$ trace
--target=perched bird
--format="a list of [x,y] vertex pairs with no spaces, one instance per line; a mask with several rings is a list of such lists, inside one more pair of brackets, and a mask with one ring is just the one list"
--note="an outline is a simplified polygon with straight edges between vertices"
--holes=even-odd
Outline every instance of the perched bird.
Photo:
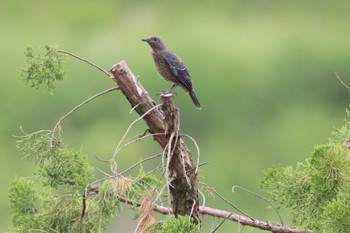
[[152,49],[152,54],[157,70],[161,77],[175,84],[167,92],[171,92],[178,86],[182,87],[185,91],[185,92],[189,94],[192,100],[196,107],[196,108],[201,109],[201,106],[195,94],[192,84],[191,78],[189,74],[188,70],[184,64],[178,56],[173,52],[167,48],[161,38],[157,37],[158,36],[154,36],[141,40],[148,43]]

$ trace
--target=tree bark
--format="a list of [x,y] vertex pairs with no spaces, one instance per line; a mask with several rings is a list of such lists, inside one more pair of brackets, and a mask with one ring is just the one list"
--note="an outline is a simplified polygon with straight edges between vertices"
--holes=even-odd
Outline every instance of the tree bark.
[[165,95],[161,94],[162,109],[165,115],[166,136],[169,142],[167,149],[168,153],[168,167],[169,171],[167,174],[169,181],[169,185],[174,216],[181,215],[190,215],[196,224],[200,224],[198,194],[196,167],[193,163],[192,157],[190,151],[189,151],[179,133],[180,124],[179,113],[179,109],[175,107],[172,93]]
[[200,224],[200,220],[198,196],[196,167],[193,163],[191,154],[181,137],[179,131],[179,109],[174,106],[173,94],[161,94],[161,98],[162,108],[156,108],[156,104],[150,97],[139,81],[132,73],[124,61],[122,61],[112,67],[110,71],[112,74],[111,78],[116,82],[121,90],[137,113],[141,116],[146,114],[143,118],[149,129],[150,133],[155,134],[154,138],[164,150],[168,161],[165,169],[167,170],[166,175],[167,183],[169,188],[172,208],[174,215],[190,215],[194,223]]

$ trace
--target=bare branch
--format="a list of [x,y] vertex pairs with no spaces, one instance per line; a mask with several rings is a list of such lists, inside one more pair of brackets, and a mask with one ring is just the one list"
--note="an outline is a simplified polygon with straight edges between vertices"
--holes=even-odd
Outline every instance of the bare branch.
[[338,76],[337,72],[335,72],[336,77],[345,88],[350,92],[350,87],[346,85],[344,81]]
[[[156,105],[154,101],[143,87],[138,80],[133,74],[125,62],[122,61],[117,64],[113,66],[110,70],[112,74],[111,78],[116,82],[127,99],[130,103],[132,108],[141,116],[143,115]],[[164,115],[159,108],[155,108],[152,114],[145,115],[143,119],[149,128],[149,133],[154,134],[154,138],[161,146],[164,149],[168,141],[165,135],[160,135],[165,132],[163,118],[164,120]]]
[[197,163],[195,173],[199,172],[198,171],[199,164],[200,158],[200,150],[198,145],[196,141],[190,136],[186,134],[182,134],[180,135],[188,138],[194,143],[194,144],[197,150]]
[[235,209],[244,215],[252,220],[253,220],[253,218],[247,214],[242,210],[231,203],[220,194],[213,188],[210,188],[211,190],[212,191],[221,199],[227,204]]
[[81,215],[81,219],[83,219],[87,211],[86,198],[86,194],[85,192],[82,196],[82,206],[83,206]]
[[[220,223],[220,225],[219,223],[215,229],[211,231],[211,233],[215,233],[223,224],[233,213],[231,213],[228,217],[223,219]],[[238,232],[240,232],[239,230]]]
[[122,175],[128,172],[140,164],[141,164],[147,161],[160,157],[163,154],[157,154],[153,156],[151,156],[140,161],[134,164],[133,165],[122,172],[119,174]]
[[60,126],[61,122],[70,115],[77,110],[89,102],[98,97],[108,93],[112,91],[117,90],[120,88],[118,87],[113,87],[99,93],[91,97],[84,101],[83,102],[72,109],[67,113],[60,118],[56,124],[52,131],[52,133],[50,141],[50,147],[54,146],[53,145],[53,142],[55,133]]
[[[168,94],[161,94],[162,109],[160,109],[150,97],[139,81],[132,73],[124,61],[122,61],[111,68],[112,78],[118,85],[123,93],[131,104],[131,108],[136,111],[149,127],[149,132],[154,135],[154,139],[160,144],[163,149],[162,164],[165,170],[169,169],[166,175],[167,181],[152,204],[152,209],[157,212],[166,215],[170,214],[181,215],[193,215],[192,220],[200,226],[199,214],[204,214],[237,222],[244,226],[250,226],[256,228],[273,232],[286,233],[309,233],[312,231],[292,228],[257,220],[248,216],[217,193],[226,203],[247,216],[242,216],[235,213],[203,206],[199,207],[198,200],[197,176],[198,162],[197,167],[193,165],[192,158],[190,153],[179,133],[179,118],[178,110],[175,106],[173,100],[173,96]],[[172,208],[168,208],[154,204],[163,192],[165,187],[170,187],[172,198]],[[133,205],[140,206],[140,203],[130,201],[119,197],[120,202],[132,203]],[[199,148],[194,141],[197,149],[199,155]],[[187,177],[191,180],[189,185]],[[166,156],[168,161],[164,162]],[[118,148],[120,149],[121,142]]]
[[235,188],[238,188],[243,190],[249,193],[250,194],[255,196],[265,201],[270,204],[273,209],[274,209],[278,216],[280,220],[281,225],[283,226],[284,224],[281,216],[278,210],[271,201],[264,197],[249,190],[240,186],[236,185],[232,187],[232,192],[234,192]]
[[[227,211],[213,208],[205,206],[199,206],[199,213],[202,214],[225,219],[236,222],[244,226],[248,226],[276,233],[312,233],[312,231],[303,229],[298,229],[271,223],[270,222],[262,221],[248,217],[236,214],[232,212]],[[172,208],[165,207],[155,204],[160,197],[167,185],[164,185],[153,202],[152,203],[152,208],[149,208],[145,216],[151,211],[153,210],[161,214],[166,215],[173,214]],[[82,215],[78,217],[83,218],[87,210],[86,199],[84,199],[84,195],[86,196],[87,191],[87,187],[95,184],[104,180],[109,179],[116,177],[117,176],[109,176],[97,180],[89,184],[86,188],[83,197],[83,202]],[[141,203],[130,200],[125,198],[121,196],[117,196],[119,201],[130,205],[140,207]],[[153,188],[153,190],[148,193],[152,195],[158,185]],[[221,226],[224,221],[223,221],[216,227],[215,231]],[[97,186],[95,189],[95,193],[99,192]],[[162,177],[160,177],[158,184],[159,184]],[[72,221],[78,220],[77,218]],[[165,174],[163,172],[162,176]]]
[[[230,212],[205,206],[199,206],[199,210],[201,214],[207,215],[219,218],[224,218],[238,223],[244,226],[248,226],[268,231],[275,233],[313,233],[310,230],[293,228],[287,226],[283,226],[255,219],[251,219],[245,216],[238,215],[232,212]],[[173,213],[173,209],[153,204],[152,208],[155,211],[164,215],[168,215],[169,213]],[[135,206],[140,206],[140,203],[131,201],[124,198],[118,197],[119,201]]]
[[[170,175],[169,171],[170,167],[171,155],[172,157],[171,148],[172,142],[175,135],[173,131],[169,139],[169,142],[167,148],[167,161],[165,169],[166,184],[167,190],[167,195],[168,205],[170,208],[171,204],[171,194],[170,190],[171,182],[173,181],[171,176]],[[172,187],[173,189],[175,188],[173,187]]]
[[[226,211],[212,208],[204,206],[199,207],[201,215],[202,214],[209,215],[215,217],[222,218],[226,218],[229,220],[234,221],[246,226],[250,226],[256,228],[276,233],[310,233],[313,232],[309,230],[292,228],[287,226],[284,226],[273,224],[255,219],[251,219],[247,217],[238,215],[231,212]],[[165,210],[161,210],[162,212]]]
[[134,138],[136,137],[133,137],[130,139],[128,139],[129,141],[119,148],[117,154],[124,148],[130,145],[131,144],[132,144],[147,138],[149,137],[153,137],[157,135],[162,135],[162,133],[157,133],[159,134],[152,134],[144,135],[140,137],[138,136],[136,136],[137,138],[133,140],[131,139]]
[[87,63],[88,64],[96,68],[102,72],[109,77],[110,75],[110,73],[109,73],[102,68],[95,64],[89,61],[88,60],[81,57],[68,51],[62,50],[58,50],[58,52],[63,53],[78,59],[79,60],[80,60]]
[[127,129],[122,138],[119,142],[111,159],[110,158],[111,166],[111,170],[113,173],[117,173],[116,172],[113,166],[113,162],[115,162],[115,158],[118,153],[120,150],[121,144],[133,126],[135,124],[140,120],[142,119],[148,114],[155,109],[156,109],[162,105],[160,104],[158,105],[156,105],[151,108],[142,115],[132,122]]
[[[155,103],[150,97],[139,81],[132,73],[124,61],[123,61],[111,67],[112,79],[117,82],[121,90],[131,104],[131,106],[142,118],[148,126],[150,133],[154,135],[154,138],[161,146],[168,159],[167,165],[165,169],[169,168],[167,175],[167,183],[170,182],[171,197],[175,215],[191,215],[193,222],[200,224],[199,218],[198,205],[197,176],[195,172],[196,168],[193,164],[191,154],[184,142],[179,133],[179,118],[178,109],[174,106],[173,94],[161,94],[162,109],[157,109]],[[117,165],[111,161],[112,169]],[[145,114],[154,108],[156,109],[149,114]],[[193,208],[193,201],[195,205]]]

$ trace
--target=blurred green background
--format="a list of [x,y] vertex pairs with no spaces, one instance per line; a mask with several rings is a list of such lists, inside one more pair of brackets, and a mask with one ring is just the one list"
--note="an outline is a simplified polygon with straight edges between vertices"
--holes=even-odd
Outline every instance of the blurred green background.
[[[276,215],[264,202],[242,191],[231,192],[232,185],[239,185],[261,194],[258,184],[264,170],[277,164],[294,165],[307,157],[315,144],[327,142],[330,131],[342,124],[349,97],[347,91],[335,78],[335,71],[350,85],[350,1],[340,1],[233,0],[229,1],[67,1],[24,1],[0,0],[0,72],[1,76],[0,95],[0,128],[1,152],[0,232],[6,231],[10,224],[7,193],[9,183],[15,176],[32,176],[34,169],[32,163],[23,160],[21,155],[16,149],[14,135],[20,135],[20,125],[27,133],[42,129],[52,129],[58,118],[86,98],[115,85],[101,73],[81,62],[69,59],[65,66],[69,71],[68,78],[59,84],[53,96],[25,87],[21,80],[20,69],[25,63],[23,50],[28,43],[36,47],[52,44],[80,55],[107,69],[124,58],[154,99],[158,101],[157,93],[172,86],[159,79],[153,63],[148,45],[139,40],[145,36],[160,35],[169,47],[177,53],[187,65],[192,76],[197,95],[203,107],[201,111],[196,110],[189,98],[182,90],[177,89],[176,104],[180,106],[182,132],[189,134],[197,140],[201,150],[201,161],[210,163],[201,168],[201,181],[214,186],[223,196],[257,219],[278,221]],[[97,167],[106,166],[95,160],[94,155],[104,158],[110,157],[123,134],[137,114],[129,114],[130,106],[120,93],[115,92],[99,98],[77,112],[63,123],[65,142],[74,148],[83,150]],[[130,147],[119,159],[119,168],[124,168],[136,161],[160,151],[160,147],[150,140]],[[137,226],[126,206],[122,212],[111,224],[109,232],[129,232]],[[221,200],[208,198],[207,205],[219,208],[230,209]],[[204,232],[208,232],[219,220],[208,217],[204,217]],[[220,232],[239,232],[238,224],[226,222]],[[134,133],[145,131],[145,125],[139,122]],[[288,224],[288,214],[284,212],[284,218]]]

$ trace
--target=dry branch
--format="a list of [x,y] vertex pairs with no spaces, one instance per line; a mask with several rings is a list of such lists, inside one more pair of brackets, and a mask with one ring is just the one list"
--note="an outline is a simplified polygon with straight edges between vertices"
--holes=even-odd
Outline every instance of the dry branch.
[[[162,109],[155,108],[156,104],[150,97],[138,80],[132,73],[124,61],[122,61],[112,67],[110,71],[113,74],[109,77],[116,82],[123,93],[131,104],[131,107],[141,116],[146,115],[142,118],[149,127],[149,131],[165,151],[163,154],[168,156],[168,173],[167,182],[170,182],[170,191],[172,198],[172,208],[168,208],[153,204],[152,209],[157,212],[166,215],[170,213],[184,215],[190,215],[195,223],[200,224],[200,214],[204,214],[237,222],[242,225],[248,226],[277,233],[311,233],[311,231],[302,229],[298,229],[262,221],[239,215],[235,213],[203,206],[199,206],[198,201],[197,178],[197,168],[193,163],[191,155],[180,135],[179,130],[179,110],[175,107],[172,95],[165,95],[161,94]],[[119,201],[134,205],[139,206],[142,205],[119,197]]]
[[145,115],[143,118],[149,128],[150,133],[154,135],[154,138],[164,150],[167,150],[168,164],[167,182],[169,182],[169,188],[171,199],[171,203],[175,216],[180,215],[190,215],[196,224],[200,224],[200,219],[198,205],[198,197],[196,168],[193,164],[190,152],[186,146],[179,133],[179,119],[178,108],[176,108],[171,94],[161,95],[162,109],[155,108],[156,104],[150,97],[138,80],[132,73],[124,61],[123,61],[111,67],[112,78],[118,85],[121,90],[131,104],[131,107],[141,116]]
[[[138,80],[132,73],[125,62],[122,61],[112,67],[111,70],[112,76],[109,77],[116,82],[123,93],[130,103],[132,108],[141,116],[151,109],[156,105],[154,101],[150,98],[147,92],[143,87]],[[162,112],[158,108],[153,110],[150,114],[148,114],[143,118],[150,130],[150,133],[155,134],[161,133],[161,135],[155,135],[154,138],[163,148],[167,145],[167,140],[164,134],[165,130],[163,122],[164,116]]]
[[162,109],[165,115],[166,136],[169,143],[167,148],[168,152],[167,154],[169,163],[168,164],[168,176],[170,192],[173,201],[171,201],[173,209],[175,215],[188,215],[192,216],[195,223],[200,225],[200,220],[199,209],[197,181],[196,167],[193,163],[191,154],[184,142],[179,133],[180,124],[179,115],[179,109],[175,107],[173,97],[173,95],[168,94],[166,95],[161,95]]
[[[310,230],[293,228],[287,226],[283,226],[263,221],[253,219],[253,220],[248,217],[240,215],[235,214],[235,213],[223,210],[213,208],[205,206],[200,206],[199,209],[200,214],[207,215],[219,218],[225,218],[229,220],[233,221],[245,226],[251,226],[251,227],[272,232],[277,233],[313,233]],[[165,215],[172,213],[172,209],[157,205],[153,205],[153,210],[158,213]],[[119,201],[135,206],[139,206],[142,204],[138,203],[132,202],[126,199],[119,197]]]
[[287,226],[283,226],[263,221],[261,221],[244,216],[238,215],[234,213],[222,210],[212,208],[204,206],[202,206],[198,209],[200,209],[200,213],[203,214],[221,218],[226,218],[232,221],[238,222],[238,223],[242,225],[249,226],[263,230],[265,230],[276,233],[310,233],[312,232],[304,229],[301,229],[291,228]]

